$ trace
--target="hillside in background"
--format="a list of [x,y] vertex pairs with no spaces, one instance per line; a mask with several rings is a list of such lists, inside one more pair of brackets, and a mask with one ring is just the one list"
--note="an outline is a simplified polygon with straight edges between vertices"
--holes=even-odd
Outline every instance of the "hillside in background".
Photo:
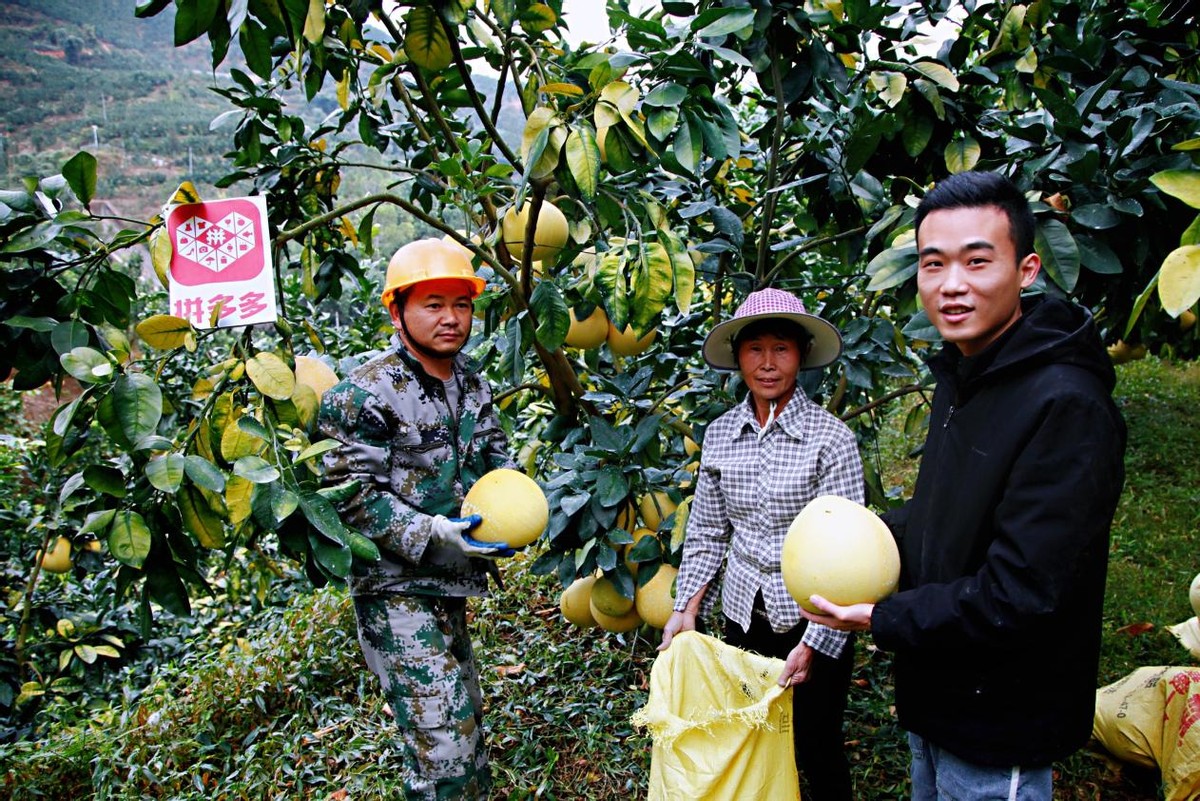
[[[74,153],[84,148],[100,162],[95,213],[145,220],[156,214],[182,180],[191,180],[205,197],[227,197],[251,192],[246,186],[215,190],[214,182],[232,170],[222,155],[232,148],[233,120],[213,131],[210,122],[232,107],[211,89],[230,84],[229,69],[243,64],[234,42],[227,60],[214,72],[206,39],[176,49],[173,43],[173,6],[151,19],[136,19],[131,0],[0,0],[0,187],[11,187],[25,177],[55,174]],[[385,171],[352,169],[343,172],[340,196],[345,198],[380,190],[393,176]],[[376,240],[382,251],[414,235],[412,223],[385,209],[374,218],[383,230]],[[333,88],[329,83],[313,101],[296,109],[310,129],[338,107]],[[519,145],[524,117],[515,96],[506,106],[499,125],[508,140]],[[345,153],[347,160],[362,164],[380,164],[384,157],[372,149],[356,148]],[[475,75],[480,92],[489,98],[495,92],[495,80]]]
[[54,174],[73,153],[85,148],[99,160],[98,198],[109,203],[97,211],[143,220],[154,214],[181,180],[190,179],[203,189],[227,171],[220,156],[228,147],[228,131],[209,132],[210,121],[227,107],[209,88],[228,79],[213,73],[207,49],[202,44],[173,48],[173,16],[169,12],[149,20],[136,19],[129,0],[3,0],[0,6],[0,180],[8,187],[26,176]]

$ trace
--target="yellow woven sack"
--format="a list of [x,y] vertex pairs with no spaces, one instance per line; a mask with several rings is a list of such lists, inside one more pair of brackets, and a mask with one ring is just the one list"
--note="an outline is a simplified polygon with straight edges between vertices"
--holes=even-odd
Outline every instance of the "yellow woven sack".
[[1157,666],[1139,668],[1118,681],[1098,690],[1093,734],[1107,750],[1120,759],[1161,770],[1164,789],[1164,801],[1193,801],[1200,798],[1200,668]]
[[633,724],[648,729],[653,742],[648,799],[655,801],[799,801],[798,777],[793,756],[792,691],[777,684],[784,662],[743,651],[709,636],[690,631],[675,635],[669,648],[657,657],[652,668],[648,703],[633,715]]

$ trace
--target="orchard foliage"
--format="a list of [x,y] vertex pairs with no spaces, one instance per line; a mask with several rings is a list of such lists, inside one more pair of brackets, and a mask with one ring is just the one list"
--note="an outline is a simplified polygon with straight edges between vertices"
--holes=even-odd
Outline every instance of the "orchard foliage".
[[[141,18],[173,10],[176,45],[205,41],[231,80],[218,90],[230,107],[213,125],[232,131],[223,191],[267,196],[284,320],[238,332],[204,330],[156,312],[159,295],[139,287],[133,254],[147,251],[160,277],[171,254],[160,216],[144,222],[106,220],[91,212],[100,164],[81,151],[54,174],[0,193],[0,366],[23,391],[73,376],[84,389],[59,409],[44,436],[54,476],[48,524],[28,555],[58,533],[106,542],[105,570],[118,597],[137,597],[144,628],[156,607],[179,614],[206,588],[206,567],[221,559],[295,560],[316,583],[342,580],[372,549],[337,519],[338,488],[320,490],[316,466],[328,443],[312,440],[316,393],[295,378],[295,357],[312,351],[343,373],[360,351],[381,345],[372,291],[379,278],[375,214],[389,206],[470,249],[488,283],[472,353],[482,360],[527,468],[544,481],[553,516],[533,569],[571,578],[601,568],[630,596],[637,578],[621,557],[636,522],[629,512],[646,493],[665,490],[682,506],[628,555],[633,563],[677,562],[696,456],[684,449],[737,395],[737,382],[706,367],[697,356],[704,333],[756,286],[785,287],[843,330],[847,352],[835,367],[805,378],[805,390],[871,439],[880,406],[925,384],[918,357],[936,335],[915,302],[912,211],[923,190],[948,173],[975,168],[1006,172],[1035,199],[1043,291],[1073,296],[1094,309],[1106,334],[1191,356],[1197,345],[1151,300],[1161,263],[1180,247],[1188,258],[1170,272],[1172,316],[1196,304],[1194,190],[1200,98],[1196,20],[1168,3],[1041,0],[1029,3],[713,0],[665,2],[641,17],[610,0],[608,18],[618,36],[573,46],[558,0],[418,0],[387,6],[378,0],[151,0],[136,7]],[[547,203],[568,218],[570,240],[554,260],[515,259],[499,233],[505,210],[528,206],[527,244]],[[639,357],[564,348],[571,309],[581,320],[599,305],[615,329],[658,335]],[[355,169],[375,169],[376,192],[345,198],[341,177]],[[306,101],[333,93],[338,108],[323,120],[306,117]],[[36,603],[37,568],[26,583],[26,611]],[[521,135],[503,135],[504,116],[517,113]],[[497,76],[494,92],[479,89],[482,74]],[[45,691],[44,670],[27,693]],[[874,479],[873,500],[888,502]]]

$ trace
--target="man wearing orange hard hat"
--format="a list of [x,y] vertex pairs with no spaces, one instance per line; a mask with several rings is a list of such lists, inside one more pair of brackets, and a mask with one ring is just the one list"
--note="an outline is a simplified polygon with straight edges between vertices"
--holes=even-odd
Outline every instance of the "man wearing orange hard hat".
[[468,532],[481,521],[478,515],[457,518],[465,493],[486,471],[513,465],[506,451],[506,438],[493,409],[490,388],[462,351],[470,335],[474,300],[486,286],[474,272],[469,250],[443,239],[422,239],[399,248],[389,262],[381,298],[395,328],[388,349],[358,367],[323,395],[317,423],[320,433],[341,443],[324,457],[324,484],[333,487],[358,478],[359,490],[338,508],[345,523],[372,539],[380,548],[381,560],[366,567],[355,561],[350,587],[356,610],[360,643],[369,667],[379,677],[398,726],[406,799],[486,799],[491,782],[482,730],[483,707],[477,666],[466,621],[467,598],[487,594],[491,560],[514,552],[502,543],[476,542]]

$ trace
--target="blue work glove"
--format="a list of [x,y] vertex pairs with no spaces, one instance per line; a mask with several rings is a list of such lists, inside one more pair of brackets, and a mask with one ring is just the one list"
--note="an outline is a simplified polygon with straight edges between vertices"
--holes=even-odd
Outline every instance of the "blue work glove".
[[515,551],[504,543],[483,542],[470,537],[465,533],[482,523],[482,517],[476,514],[463,518],[449,518],[439,515],[432,517],[431,527],[434,539],[443,544],[454,547],[469,557],[479,557],[493,559],[513,556]]

